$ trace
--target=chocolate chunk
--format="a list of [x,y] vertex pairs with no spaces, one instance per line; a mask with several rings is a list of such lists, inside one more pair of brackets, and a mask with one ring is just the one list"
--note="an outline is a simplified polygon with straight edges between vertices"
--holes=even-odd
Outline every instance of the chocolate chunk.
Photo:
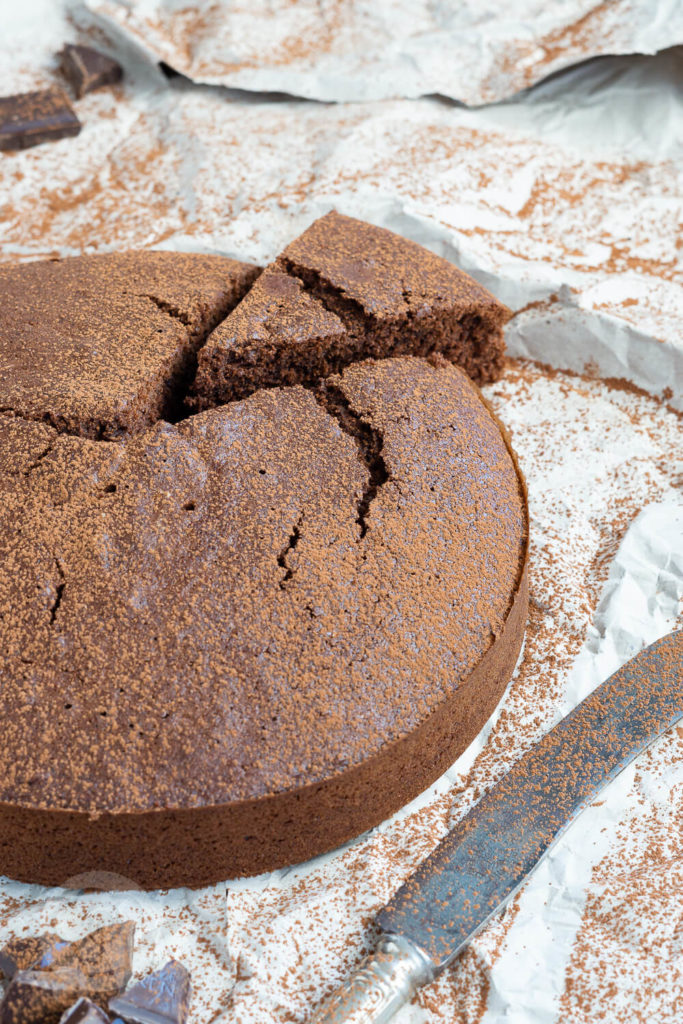
[[98,1005],[94,1003],[88,998],[82,997],[75,1004],[65,1011],[60,1020],[60,1024],[110,1024],[110,1018]]
[[86,94],[107,85],[116,84],[122,77],[123,72],[120,64],[110,57],[96,50],[86,46],[75,44],[66,44],[60,54],[60,64],[62,72],[72,87],[77,98],[81,98]]
[[46,934],[46,935],[22,938],[10,941],[0,952],[0,970],[8,980],[12,980],[17,971],[37,967],[37,963],[56,949],[61,947],[66,943],[56,935]]
[[0,150],[23,149],[45,142],[78,135],[82,126],[62,89],[54,88],[0,98]]
[[123,990],[130,979],[135,924],[130,921],[103,927],[68,945],[54,956],[47,970],[53,971],[68,967],[77,969],[85,978],[82,994],[105,1001]]
[[10,984],[0,1005],[0,1024],[58,1024],[61,1016],[80,996],[87,981],[81,971],[71,966],[56,970],[34,971],[18,971]]
[[[61,1015],[84,997],[103,1003],[123,990],[130,979],[133,942],[135,925],[129,921],[101,928],[74,942],[67,943],[55,936],[49,937],[52,941],[39,947],[34,944],[33,951],[38,953],[32,970],[16,970],[0,1007],[0,1024],[56,1024]],[[92,1024],[101,1018],[91,1017],[75,1017],[73,1022],[84,1020]],[[27,954],[22,955],[22,963]]]
[[182,1024],[186,1021],[191,994],[191,981],[189,972],[177,960],[171,960],[164,967],[148,976],[132,987],[124,994],[110,1001],[109,1008],[112,1013],[118,1014],[130,1024]]

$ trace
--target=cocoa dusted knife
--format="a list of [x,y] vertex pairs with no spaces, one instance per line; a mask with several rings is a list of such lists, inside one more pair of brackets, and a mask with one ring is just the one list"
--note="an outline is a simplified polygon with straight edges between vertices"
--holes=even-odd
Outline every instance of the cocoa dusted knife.
[[511,770],[444,839],[378,914],[377,921],[382,933],[376,949],[336,993],[313,1015],[312,1024],[385,1024],[423,986],[433,981],[453,960],[474,935],[512,898],[534,867],[575,818],[618,773],[683,716],[683,631],[678,631],[647,647],[596,689],[540,741]]

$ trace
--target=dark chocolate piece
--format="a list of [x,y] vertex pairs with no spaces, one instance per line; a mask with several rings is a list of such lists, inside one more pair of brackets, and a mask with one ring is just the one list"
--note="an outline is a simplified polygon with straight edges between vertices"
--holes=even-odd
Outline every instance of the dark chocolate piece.
[[75,1004],[65,1011],[60,1020],[60,1024],[110,1024],[110,1017],[96,1004],[86,997],[81,997]]
[[[102,1004],[123,990],[130,979],[135,924],[129,921],[99,929],[74,942],[67,943],[55,937],[43,952],[33,969],[16,971],[0,1007],[0,1024],[49,1024],[59,1021],[61,1014],[73,1007],[79,997],[87,997]],[[92,1017],[82,1018],[93,1024],[100,1018]]]
[[18,971],[10,984],[0,1005],[0,1024],[58,1024],[61,1016],[79,997],[87,981],[78,969],[71,967],[67,967],[56,970],[34,971]]
[[172,959],[161,969],[151,974],[135,985],[122,995],[109,1001],[109,1008],[112,1013],[118,1014],[131,1024],[184,1024],[187,1018],[191,992],[191,983],[190,974],[180,962]]
[[82,993],[104,1001],[125,989],[132,972],[132,958],[135,924],[131,921],[125,922],[103,927],[68,945],[54,956],[47,970],[53,971],[68,967],[72,967],[80,971],[86,980]]
[[81,125],[65,93],[60,89],[53,88],[0,98],[0,150],[25,149],[41,143],[78,135],[81,129]]
[[66,44],[60,53],[60,63],[61,71],[72,87],[77,98],[81,98],[86,94],[107,85],[111,85],[121,80],[123,72],[120,64],[112,58],[92,48],[77,44]]
[[12,980],[17,971],[37,967],[39,961],[54,951],[55,947],[60,948],[65,943],[60,937],[52,934],[22,938],[11,940],[0,952],[0,970],[8,980]]

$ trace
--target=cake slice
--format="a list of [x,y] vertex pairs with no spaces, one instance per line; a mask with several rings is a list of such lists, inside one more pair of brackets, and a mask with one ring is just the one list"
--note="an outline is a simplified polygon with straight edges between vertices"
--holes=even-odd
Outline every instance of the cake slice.
[[[427,356],[437,352],[460,366],[479,384],[494,380],[501,374],[504,358],[503,326],[510,312],[483,287],[457,267],[420,246],[385,229],[332,212],[318,220],[284,250],[243,303],[212,333],[200,354],[194,390],[196,405],[201,408],[242,397],[259,387],[283,381],[281,369],[286,366],[286,383],[307,383],[367,357],[381,358],[407,354]],[[267,338],[269,365],[263,358],[263,338]],[[253,354],[257,349],[262,354],[257,367]]]
[[93,438],[116,438],[125,433],[138,432],[160,418],[173,415],[182,399],[183,382],[194,374],[197,349],[214,326],[235,307],[258,274],[259,268],[223,257],[165,252],[142,251],[0,267],[0,409],[28,419],[48,422],[61,431]]
[[[202,354],[202,407],[216,405],[228,397],[233,400],[245,397],[258,388],[299,383],[304,374],[311,378],[325,376],[344,361],[348,340],[346,328],[340,319],[307,293],[301,281],[275,268],[268,268],[260,277],[236,309],[213,334],[206,352]],[[214,342],[220,335],[220,343]]]

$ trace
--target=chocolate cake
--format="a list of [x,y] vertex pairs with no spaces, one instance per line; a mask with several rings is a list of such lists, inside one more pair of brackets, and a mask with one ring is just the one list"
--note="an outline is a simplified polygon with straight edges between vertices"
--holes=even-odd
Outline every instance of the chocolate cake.
[[479,384],[498,379],[505,359],[502,328],[510,312],[473,279],[452,264],[420,246],[385,229],[331,212],[316,222],[285,249],[238,308],[213,333],[199,355],[195,400],[200,409],[245,396],[256,388],[294,381],[310,382],[363,358],[408,354],[426,356],[438,351],[461,367]]
[[0,409],[28,418],[48,422],[69,433],[108,438],[143,429],[171,411],[182,380],[195,369],[196,351],[210,330],[239,302],[259,272],[256,267],[220,257],[159,252],[143,252],[76,258],[0,267]]
[[[209,325],[235,298],[220,281],[253,278],[254,269],[208,261],[205,275],[189,257],[185,292],[180,264],[174,289],[146,283],[126,286],[123,265],[112,257],[118,287],[106,294],[128,296],[134,321],[145,293],[155,295],[144,308],[161,328],[182,327],[164,345],[165,370],[154,334],[143,334],[135,354],[116,317],[111,365],[88,333],[83,343],[70,325],[69,374],[50,378],[47,333],[58,315],[46,306],[23,308],[19,384],[0,419],[0,658],[4,742],[0,751],[0,871],[15,878],[53,884],[92,868],[116,872],[146,887],[196,886],[293,863],[338,845],[382,820],[429,785],[475,736],[500,698],[519,652],[526,615],[527,516],[524,486],[505,433],[466,374],[439,355],[366,359],[360,340],[348,344],[349,318],[319,303],[304,275],[271,267],[209,342],[235,319],[253,370],[238,377],[227,403],[168,423],[163,417]],[[22,278],[58,280],[60,264],[3,271],[18,295]],[[102,262],[82,260],[78,271],[88,297],[100,286]],[[110,384],[108,396],[74,354],[85,346]],[[260,349],[250,324],[252,298],[269,308]],[[208,404],[207,373],[218,365],[201,350],[196,394]],[[485,292],[480,321],[506,315]],[[300,341],[317,363],[281,355]],[[0,362],[19,349],[6,325]],[[28,369],[31,343],[37,347],[34,394]],[[177,272],[172,258],[163,257],[165,281]],[[51,292],[66,321],[67,301]],[[233,377],[216,373],[218,392]],[[436,345],[453,356],[442,331]],[[488,351],[480,374],[493,372]],[[6,394],[14,378],[0,371]],[[396,339],[386,352],[410,345]]]

